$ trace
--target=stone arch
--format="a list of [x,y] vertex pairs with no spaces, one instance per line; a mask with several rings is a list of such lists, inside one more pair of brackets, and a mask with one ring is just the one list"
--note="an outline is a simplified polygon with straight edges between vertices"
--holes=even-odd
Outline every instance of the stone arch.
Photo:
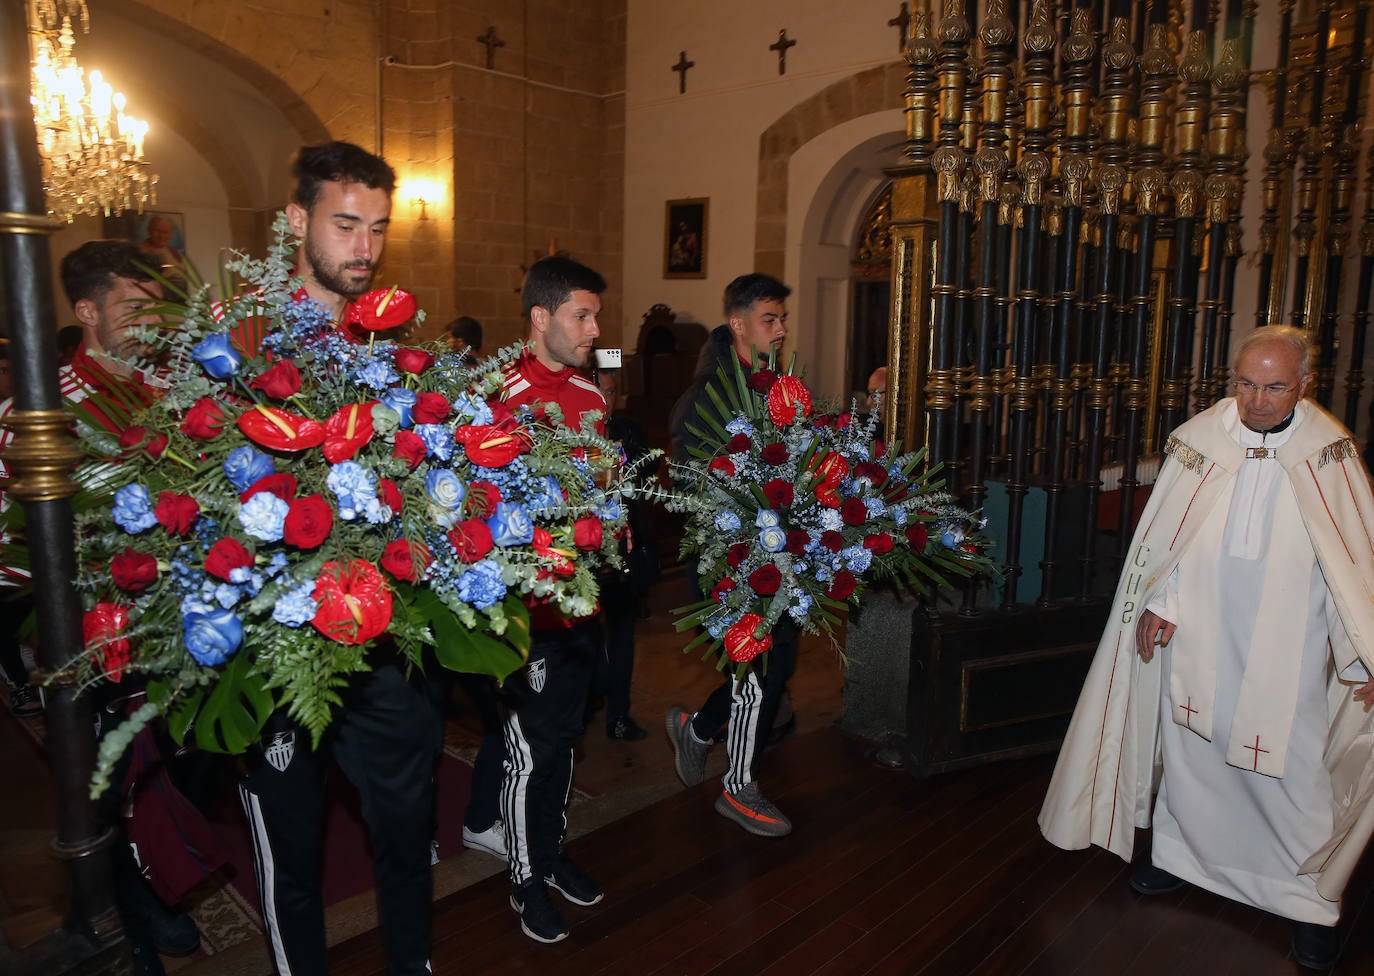
[[794,106],[769,126],[760,136],[754,269],[780,277],[784,274],[786,256],[789,160],[800,147],[824,132],[862,116],[902,107],[907,71],[906,62],[895,62],[862,71],[836,82]]

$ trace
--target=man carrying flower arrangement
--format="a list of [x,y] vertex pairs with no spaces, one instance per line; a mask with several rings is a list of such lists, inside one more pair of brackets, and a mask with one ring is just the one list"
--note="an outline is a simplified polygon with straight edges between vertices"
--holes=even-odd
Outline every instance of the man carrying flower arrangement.
[[[786,616],[772,630],[765,674],[751,666],[738,681],[731,672],[695,714],[676,706],[668,711],[665,722],[679,776],[687,787],[702,782],[712,738],[727,723],[727,748],[730,762],[715,809],[757,836],[781,837],[791,832],[793,824],[763,794],[755,779],[763,743],[772,728],[786,684],[795,668],[799,631]],[[702,444],[694,430],[700,407],[734,374],[733,358],[741,363],[746,378],[753,377],[759,358],[779,353],[787,333],[786,301],[791,288],[769,275],[754,273],[736,278],[725,289],[724,308],[727,322],[711,332],[692,385],[674,407],[671,418],[675,471],[691,457],[691,449]]]
[[[547,891],[551,887],[576,906],[591,906],[602,900],[604,890],[568,859],[562,848],[574,763],[573,748],[584,729],[584,711],[600,642],[595,615],[570,620],[551,605],[531,606],[532,640],[527,665],[507,678],[508,709],[502,804],[512,885],[511,905],[521,916],[522,931],[537,942],[552,943],[566,938],[570,931]],[[527,350],[509,369],[501,397],[513,409],[528,407],[545,422],[553,422],[552,406],[564,426],[580,430],[588,415],[600,414],[593,427],[604,436],[605,401],[597,386],[579,375],[599,334],[597,319],[606,282],[599,273],[569,258],[554,256],[537,261],[528,272],[522,294],[523,308],[531,326]],[[601,522],[589,516],[586,526],[600,537]],[[515,512],[510,531],[517,531]]]
[[[371,840],[377,900],[389,970],[395,976],[429,973],[431,899],[430,848],[434,772],[441,741],[441,721],[428,687],[419,673],[408,676],[398,657],[384,645],[371,653],[373,669],[353,675],[341,693],[342,703],[318,753],[311,748],[311,735],[279,711],[269,719],[259,748],[245,757],[248,768],[239,790],[251,829],[265,925],[276,968],[283,974],[324,974],[327,970],[320,867],[326,781],[330,755],[358,789]],[[304,296],[323,305],[341,329],[352,301],[367,292],[384,247],[396,175],[387,162],[351,144],[337,142],[300,150],[293,164],[294,195],[286,210],[292,233],[300,239],[298,273],[304,282]]]

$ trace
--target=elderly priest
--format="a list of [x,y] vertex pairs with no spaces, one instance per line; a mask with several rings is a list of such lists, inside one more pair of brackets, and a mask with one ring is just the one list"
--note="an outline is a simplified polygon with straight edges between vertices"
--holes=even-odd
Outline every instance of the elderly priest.
[[1066,850],[1098,845],[1131,860],[1135,828],[1151,826],[1151,796],[1158,772],[1151,859],[1132,871],[1129,883],[1141,894],[1162,894],[1190,884],[1295,921],[1294,958],[1307,968],[1330,969],[1339,957],[1340,895],[1374,828],[1374,718],[1367,709],[1374,685],[1374,496],[1350,432],[1305,397],[1314,380],[1306,335],[1293,327],[1269,326],[1248,334],[1240,346],[1233,373],[1233,395],[1180,426],[1166,444],[1167,461],[1136,531],[1107,626],[1076,709],[1039,820],[1046,838]]

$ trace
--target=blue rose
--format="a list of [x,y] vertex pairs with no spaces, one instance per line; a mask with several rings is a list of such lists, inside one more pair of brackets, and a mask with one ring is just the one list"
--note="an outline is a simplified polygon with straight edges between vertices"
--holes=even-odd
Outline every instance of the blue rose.
[[761,529],[780,526],[780,519],[776,511],[769,509],[759,510],[756,516],[755,526]]
[[425,489],[427,496],[438,506],[448,511],[456,510],[462,503],[466,495],[466,487],[458,476],[453,471],[446,469],[433,469],[427,475]]
[[504,547],[529,544],[533,540],[534,526],[524,506],[511,502],[500,502],[487,522],[495,544]]
[[113,520],[128,533],[137,534],[157,524],[157,519],[152,510],[149,493],[142,485],[130,484],[119,489],[115,495],[115,503],[112,513]]
[[413,423],[413,413],[417,398],[416,391],[403,387],[391,387],[381,398],[381,403],[397,413],[399,417],[399,425],[403,428],[410,428]]
[[192,356],[210,377],[219,380],[227,379],[237,373],[242,362],[242,357],[233,347],[227,334],[220,333],[207,336],[192,349]]
[[957,547],[964,539],[964,533],[961,527],[957,526],[953,526],[942,533],[941,542],[946,548],[953,549]]
[[242,492],[262,478],[275,473],[275,467],[272,458],[245,445],[235,449],[224,462],[223,467],[226,476],[236,491]]
[[780,552],[786,545],[786,532],[779,526],[764,527],[760,532],[758,538],[760,547],[766,551],[772,553]]
[[237,650],[241,643],[243,632],[242,622],[236,614],[226,608],[217,610],[188,612],[183,618],[183,636],[187,650],[198,663],[208,666],[214,666],[222,663]]

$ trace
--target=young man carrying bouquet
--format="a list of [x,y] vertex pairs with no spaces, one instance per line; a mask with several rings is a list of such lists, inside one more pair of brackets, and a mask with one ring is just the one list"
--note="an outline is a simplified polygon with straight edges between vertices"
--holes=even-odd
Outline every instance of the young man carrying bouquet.
[[[415,976],[429,972],[431,902],[430,845],[435,766],[441,744],[442,722],[421,674],[408,677],[397,656],[389,661],[385,647],[374,652],[373,670],[355,675],[341,692],[342,704],[317,753],[311,746],[311,735],[279,711],[268,720],[259,749],[249,754],[240,793],[250,824],[266,929],[275,964],[280,973],[323,975],[327,970],[320,866],[326,778],[330,755],[359,790],[372,847],[378,907],[389,971],[397,976]],[[350,302],[367,292],[384,248],[396,175],[388,163],[352,144],[337,142],[300,150],[293,165],[294,195],[285,211],[293,233],[300,238],[298,273],[304,282],[304,296],[324,305],[340,328]]]
[[[695,714],[675,706],[668,711],[664,725],[675,753],[676,771],[686,786],[695,786],[704,779],[706,760],[715,733],[727,723],[727,748],[730,762],[715,809],[756,835],[781,838],[792,831],[792,823],[764,796],[755,779],[764,742],[772,727],[787,683],[795,668],[799,631],[786,616],[774,627],[764,675],[752,665],[738,681],[731,671]],[[727,322],[713,330],[704,349],[693,384],[673,408],[671,423],[675,466],[684,464],[702,441],[690,428],[697,425],[698,408],[710,401],[712,387],[721,396],[720,384],[732,381],[735,372],[731,357],[739,359],[747,379],[770,353],[779,354],[787,333],[786,301],[791,288],[771,276],[757,273],[737,277],[724,291],[724,309]]]
[[[532,640],[527,665],[505,681],[508,706],[502,804],[512,885],[511,905],[521,916],[522,931],[537,942],[554,943],[568,937],[569,929],[549,895],[549,887],[577,906],[592,906],[603,899],[603,889],[579,870],[563,853],[567,802],[571,790],[575,742],[583,733],[586,701],[600,646],[599,627],[595,615],[572,620],[550,605],[531,606]],[[605,400],[597,386],[578,374],[599,335],[597,320],[606,283],[599,273],[569,258],[553,256],[534,263],[526,278],[521,301],[530,324],[529,348],[510,368],[501,397],[511,408],[532,407],[537,418],[546,417],[548,404],[559,408],[563,426],[580,430],[585,414],[600,412],[594,430],[604,436]]]

